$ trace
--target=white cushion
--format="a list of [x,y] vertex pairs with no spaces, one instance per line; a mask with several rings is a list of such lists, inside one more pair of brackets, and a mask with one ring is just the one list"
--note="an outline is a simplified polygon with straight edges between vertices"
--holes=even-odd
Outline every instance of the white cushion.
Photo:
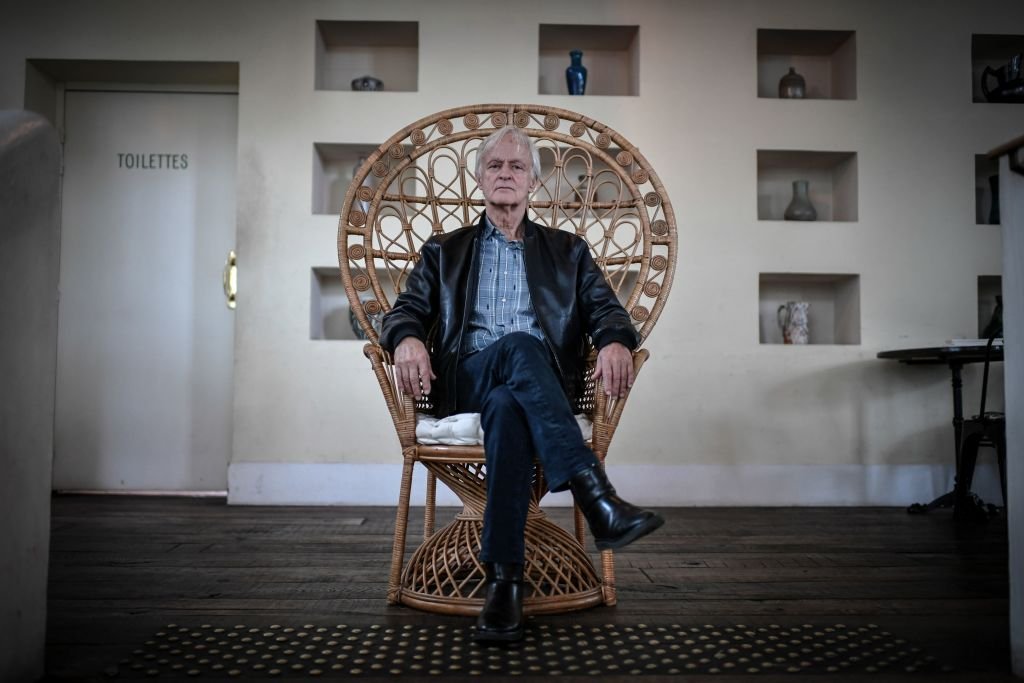
[[[444,418],[438,418],[417,412],[416,437],[418,443],[426,445],[483,445],[483,431],[480,425],[480,413],[455,414]],[[592,436],[592,422],[583,414],[577,414],[575,418],[585,441],[589,441]]]

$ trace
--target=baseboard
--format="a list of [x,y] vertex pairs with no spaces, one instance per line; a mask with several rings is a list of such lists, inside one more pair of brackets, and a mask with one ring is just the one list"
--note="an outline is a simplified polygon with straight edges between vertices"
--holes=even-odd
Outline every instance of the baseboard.
[[[658,506],[905,506],[914,502],[927,502],[952,488],[953,467],[937,465],[608,465],[609,475],[621,495],[636,504]],[[282,463],[240,462],[229,465],[228,504],[246,505],[394,505],[399,493],[401,464]],[[987,501],[1001,504],[996,466],[986,463],[978,466],[973,489]],[[411,504],[423,505],[426,478],[423,466],[415,468]],[[437,486],[437,505],[460,505],[457,497],[443,485]],[[569,493],[546,496],[544,504],[555,506],[571,504]]]

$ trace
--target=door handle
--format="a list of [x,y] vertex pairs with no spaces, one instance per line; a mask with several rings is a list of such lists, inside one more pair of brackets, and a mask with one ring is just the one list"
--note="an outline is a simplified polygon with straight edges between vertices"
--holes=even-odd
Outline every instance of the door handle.
[[222,273],[223,288],[226,299],[226,306],[233,311],[236,307],[237,287],[237,258],[234,250],[230,250]]

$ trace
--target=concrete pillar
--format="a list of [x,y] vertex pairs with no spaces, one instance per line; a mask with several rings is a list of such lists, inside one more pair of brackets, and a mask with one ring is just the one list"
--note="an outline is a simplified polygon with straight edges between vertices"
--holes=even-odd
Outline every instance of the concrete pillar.
[[0,111],[0,379],[0,574],[0,681],[33,681],[43,676],[46,615],[46,588],[48,564],[57,317],[57,291],[59,272],[60,164],[61,150],[56,130],[42,117],[25,111]]

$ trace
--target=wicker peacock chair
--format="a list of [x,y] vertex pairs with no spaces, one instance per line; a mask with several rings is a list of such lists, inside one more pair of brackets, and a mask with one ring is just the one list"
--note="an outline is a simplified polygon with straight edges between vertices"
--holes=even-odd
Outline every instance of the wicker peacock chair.
[[[676,259],[676,231],[674,214],[665,189],[645,158],[623,137],[603,124],[571,111],[536,105],[481,104],[443,111],[408,125],[379,147],[357,171],[344,200],[338,235],[339,265],[349,302],[369,342],[365,347],[394,423],[404,456],[387,601],[442,613],[475,614],[482,607],[484,571],[477,558],[486,495],[483,445],[426,444],[417,438],[417,424],[431,408],[428,400],[418,402],[397,392],[391,357],[378,345],[380,321],[416,261],[419,248],[431,235],[475,223],[485,204],[473,174],[476,151],[485,136],[506,125],[516,125],[536,140],[541,156],[543,175],[529,205],[533,220],[550,228],[573,231],[589,243],[596,262],[630,314],[643,341],[656,323],[671,287]],[[526,612],[534,614],[578,609],[616,600],[612,551],[602,552],[600,577],[585,550],[583,515],[576,509],[574,535],[551,522],[538,506],[546,487],[539,466],[526,530]],[[609,399],[591,378],[596,354],[589,353],[587,388],[575,409],[593,423],[590,445],[603,463],[626,400]],[[413,467],[418,461],[428,469],[424,541],[406,562],[406,535]],[[446,527],[434,532],[435,479],[440,479],[459,496],[465,507]],[[638,373],[650,353],[641,347],[634,354],[634,368]]]

